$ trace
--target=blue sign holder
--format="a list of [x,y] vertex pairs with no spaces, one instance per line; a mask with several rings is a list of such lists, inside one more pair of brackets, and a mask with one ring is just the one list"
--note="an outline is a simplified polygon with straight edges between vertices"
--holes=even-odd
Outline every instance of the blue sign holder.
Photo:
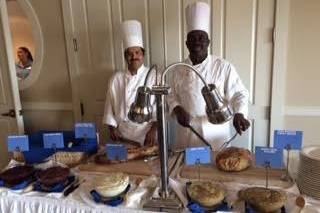
[[302,131],[298,131],[280,130],[275,130],[274,133],[274,141],[275,147],[281,149],[285,149],[287,152],[287,157],[286,174],[281,177],[281,180],[289,182],[292,182],[293,180],[289,173],[290,155],[290,151],[293,150],[301,150],[303,133]]
[[255,148],[255,152],[256,164],[265,168],[266,180],[266,188],[268,188],[269,180],[269,170],[272,168],[276,168],[278,169],[283,167],[283,152],[281,149],[265,147],[256,146]]
[[185,151],[186,155],[185,156],[185,161],[186,165],[193,165],[197,166],[198,178],[200,181],[200,165],[203,164],[209,164],[211,163],[212,155],[212,151],[210,146],[205,146],[207,147],[197,147],[187,148]]
[[83,138],[85,143],[89,140],[86,139],[95,139],[97,137],[96,134],[96,128],[94,123],[76,123],[75,126],[75,138]]
[[57,162],[56,158],[56,154],[57,148],[64,148],[64,142],[63,133],[44,133],[43,136],[44,148],[51,149],[49,148],[54,149],[54,162]]
[[108,160],[124,161],[127,160],[127,149],[125,145],[121,144],[107,144],[106,147],[106,153]]
[[20,152],[25,151],[29,151],[29,139],[27,135],[11,135],[13,136],[8,136],[7,140],[8,150],[9,152],[13,152],[15,151]]

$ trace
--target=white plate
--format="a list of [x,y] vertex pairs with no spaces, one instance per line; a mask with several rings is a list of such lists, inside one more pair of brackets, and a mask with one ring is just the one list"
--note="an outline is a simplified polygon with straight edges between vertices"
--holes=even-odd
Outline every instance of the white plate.
[[307,146],[302,149],[301,154],[308,158],[309,158],[316,161],[320,162],[320,146],[316,146],[315,145],[311,146]]

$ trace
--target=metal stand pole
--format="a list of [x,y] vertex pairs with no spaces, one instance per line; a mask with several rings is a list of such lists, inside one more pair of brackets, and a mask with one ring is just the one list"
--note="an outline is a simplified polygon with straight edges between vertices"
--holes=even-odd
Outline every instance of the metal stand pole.
[[156,94],[157,115],[158,125],[158,143],[160,154],[159,152],[160,157],[161,169],[161,197],[163,198],[167,198],[169,197],[168,184],[169,181],[168,176],[168,147],[166,135],[166,123],[164,106],[165,102],[165,96],[162,94]]

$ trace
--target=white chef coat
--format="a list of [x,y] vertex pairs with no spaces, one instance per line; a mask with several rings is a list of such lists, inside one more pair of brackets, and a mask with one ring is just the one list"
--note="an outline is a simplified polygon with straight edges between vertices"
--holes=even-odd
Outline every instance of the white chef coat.
[[[172,85],[171,83],[172,90],[166,99],[171,113],[175,106],[180,105],[192,116],[191,124],[212,146],[216,150],[227,140],[231,137],[230,130],[232,124],[232,120],[223,124],[217,125],[212,124],[208,121],[205,110],[206,105],[203,97],[201,91],[204,85],[200,79],[195,73],[188,68],[180,66],[174,71]],[[200,64],[193,66],[203,77],[208,84],[215,84],[222,97],[227,100],[235,113],[242,113],[246,117],[248,113],[248,100],[249,94],[238,75],[235,68],[232,64],[225,60],[208,54],[208,57]],[[183,149],[187,147],[201,146],[205,145],[188,129],[178,124],[177,127],[176,140],[174,144],[174,148],[179,149]],[[193,65],[189,58],[184,61],[188,64]]]
[[[123,137],[127,139],[133,140],[139,142],[143,145],[145,138],[147,133],[151,127],[151,121],[140,124],[130,121],[128,117],[128,113],[131,105],[135,100],[136,94],[138,87],[143,86],[149,68],[142,65],[137,71],[136,75],[132,75],[129,70],[125,71],[117,71],[111,78],[109,82],[109,87],[107,92],[106,99],[103,121],[104,124],[110,125],[118,128]],[[155,83],[155,73],[153,70],[148,80],[147,86],[151,88]],[[151,103],[153,108],[153,117],[152,121],[155,121],[155,110],[156,110],[154,97],[152,95],[151,99]]]

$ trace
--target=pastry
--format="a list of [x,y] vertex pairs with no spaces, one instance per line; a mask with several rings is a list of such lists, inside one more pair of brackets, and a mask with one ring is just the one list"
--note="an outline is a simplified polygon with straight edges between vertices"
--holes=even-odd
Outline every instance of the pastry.
[[56,160],[56,161],[69,167],[72,167],[78,165],[82,162],[87,158],[86,154],[83,152],[64,152],[60,151],[51,156],[51,158]]
[[31,166],[25,165],[23,166],[18,166],[8,169],[4,171],[0,174],[0,179],[4,181],[6,185],[11,186],[13,186],[21,183],[24,181],[29,179],[33,177],[34,172],[34,168]]
[[136,148],[129,148],[128,151],[127,159],[130,160],[139,159],[150,156],[156,155],[158,152],[158,146],[156,145],[152,146],[147,146]]
[[187,192],[191,200],[197,203],[198,203],[204,207],[214,207],[222,202],[225,196],[225,190],[224,190],[218,185],[211,182],[205,182],[197,181],[191,183],[187,185]]
[[247,202],[253,209],[257,211],[266,213],[270,212],[274,212],[280,209],[284,205],[286,201],[286,194],[280,191],[269,189],[261,187],[251,187],[253,188],[249,188],[239,191],[238,195],[240,199],[241,199]]
[[121,173],[110,173],[105,176],[101,176],[97,177],[93,180],[94,188],[100,195],[107,198],[112,197],[118,196],[119,195],[125,191],[129,184],[129,177],[127,174]]
[[217,154],[216,159],[216,164],[217,168],[223,171],[232,172],[236,172],[241,171],[246,169],[251,165],[252,159],[250,151],[246,149],[234,147],[230,147],[223,150]]

